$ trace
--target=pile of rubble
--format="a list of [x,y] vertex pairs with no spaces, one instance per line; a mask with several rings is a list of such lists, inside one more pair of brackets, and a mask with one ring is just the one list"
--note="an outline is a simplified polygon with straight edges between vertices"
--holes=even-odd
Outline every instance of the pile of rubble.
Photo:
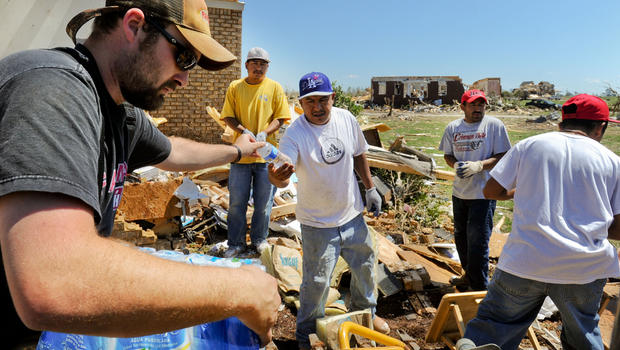
[[532,81],[525,81],[520,84],[519,88],[517,88],[512,91],[515,96],[518,96],[523,99],[528,99],[544,97],[549,97],[555,95],[555,91],[554,84],[544,81],[540,81],[537,85]]
[[[407,217],[407,224],[416,229],[404,230],[398,219],[405,211],[416,210],[404,204],[396,205],[396,199],[404,196],[389,179],[378,177],[376,169],[418,175],[430,181],[434,179],[452,180],[455,174],[437,170],[432,158],[403,143],[403,139],[398,137],[388,150],[374,145],[366,154],[383,201],[391,205],[380,217],[366,216],[366,221],[375,239],[378,255],[378,286],[379,296],[377,314],[385,318],[392,329],[390,336],[399,339],[414,349],[443,349],[446,345],[440,333],[430,331],[445,326],[436,324],[444,320],[439,302],[445,294],[453,295],[455,290],[449,283],[451,276],[463,274],[454,246],[451,227],[425,227],[412,217]],[[144,247],[150,247],[160,250],[177,250],[187,254],[196,252],[221,257],[225,249],[228,192],[226,186],[229,168],[225,166],[184,174],[163,172],[153,168],[142,168],[131,174],[126,185],[115,223],[113,237]],[[274,331],[274,346],[280,349],[294,349],[295,312],[299,306],[299,287],[301,283],[302,263],[300,224],[295,219],[296,191],[294,180],[290,186],[276,192],[270,225],[269,248],[253,258],[258,259],[270,274],[276,277],[284,304]],[[346,262],[340,257],[333,275],[326,309],[327,321],[342,322],[341,314],[349,315],[346,305],[350,275]],[[550,348],[558,348],[558,329],[541,323],[532,331]],[[494,228],[490,246],[490,258],[494,262],[499,256],[507,235],[500,232],[501,222]],[[334,333],[328,325],[315,339],[316,350],[327,344],[334,349]],[[377,131],[386,130],[384,125],[363,126],[366,139],[373,145]],[[614,316],[610,310],[615,304],[611,303],[602,313],[602,323],[613,324]],[[248,225],[252,214],[252,202],[248,206]],[[358,338],[358,346],[363,346],[364,341]],[[616,284],[607,288],[619,288]]]

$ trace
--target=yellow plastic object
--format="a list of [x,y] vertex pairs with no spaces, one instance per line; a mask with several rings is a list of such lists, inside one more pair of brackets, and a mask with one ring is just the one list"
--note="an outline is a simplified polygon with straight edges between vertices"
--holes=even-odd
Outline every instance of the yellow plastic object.
[[406,344],[401,341],[353,322],[345,321],[339,326],[339,342],[341,350],[347,350],[351,349],[349,339],[351,334],[356,334],[387,346],[383,347],[368,348],[366,349],[398,350],[402,350],[406,349]]

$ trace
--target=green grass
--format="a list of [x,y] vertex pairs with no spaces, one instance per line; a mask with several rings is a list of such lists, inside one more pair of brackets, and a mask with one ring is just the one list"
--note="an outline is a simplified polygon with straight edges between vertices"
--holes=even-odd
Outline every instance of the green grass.
[[[392,129],[380,134],[383,146],[387,148],[398,136],[403,136],[407,145],[418,148],[435,159],[439,169],[452,171],[454,170],[448,167],[443,159],[443,153],[437,149],[445,128],[449,122],[462,117],[462,113],[455,112],[449,115],[417,115],[407,111],[404,116],[390,117],[378,116],[373,114],[367,115],[369,123],[384,123]],[[510,140],[513,145],[526,138],[534,135],[557,130],[557,121],[553,123],[526,123],[525,120],[529,118],[535,118],[539,115],[547,113],[541,112],[529,117],[511,118],[496,114],[492,112],[487,114],[498,116],[504,123],[508,131]],[[620,152],[620,126],[611,122],[601,143],[618,155]],[[498,201],[494,222],[498,222],[502,215],[506,216],[504,224],[501,228],[502,232],[509,232],[511,228],[513,205],[513,201]],[[449,201],[451,197],[451,183],[443,181],[438,181],[434,189],[439,197]],[[366,111],[361,113],[364,115]]]

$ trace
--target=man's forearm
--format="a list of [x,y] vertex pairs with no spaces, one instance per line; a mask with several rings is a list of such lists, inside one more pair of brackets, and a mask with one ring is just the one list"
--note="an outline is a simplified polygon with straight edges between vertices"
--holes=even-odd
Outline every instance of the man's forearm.
[[193,171],[226,164],[235,161],[238,156],[238,150],[233,146],[221,144],[210,144],[202,143],[178,137],[169,137],[172,148],[169,158],[156,166],[162,170],[175,171]]
[[449,167],[454,168],[455,168],[455,164],[458,160],[452,155],[446,154],[444,155],[444,159]]
[[483,189],[483,194],[486,199],[501,200],[508,200],[513,199],[516,189],[507,190],[492,177],[488,181]]
[[34,329],[117,337],[128,337],[159,333],[235,316],[243,320],[260,311],[261,302],[265,308],[277,308],[280,299],[268,301],[268,295],[277,295],[275,279],[256,269],[236,269],[233,274],[228,268],[200,267],[164,260],[98,236],[93,225],[92,209],[78,200],[58,195],[49,196],[33,193],[20,193],[0,197],[0,241],[8,283],[17,311],[26,325]]
[[374,187],[369,167],[368,162],[364,153],[360,155],[355,157],[354,158],[354,169],[362,181],[366,189]]
[[275,119],[270,123],[264,131],[266,133],[269,135],[274,133],[278,131],[283,124],[284,123],[284,119]]
[[620,214],[614,216],[614,219],[608,230],[608,237],[609,239],[620,240]]
[[246,129],[236,118],[230,117],[224,117],[223,120],[225,124],[235,131],[239,133],[241,133]]
[[482,160],[483,168],[485,170],[490,170],[494,168],[494,167],[505,154],[505,152],[503,153],[495,154],[488,158],[489,159]]

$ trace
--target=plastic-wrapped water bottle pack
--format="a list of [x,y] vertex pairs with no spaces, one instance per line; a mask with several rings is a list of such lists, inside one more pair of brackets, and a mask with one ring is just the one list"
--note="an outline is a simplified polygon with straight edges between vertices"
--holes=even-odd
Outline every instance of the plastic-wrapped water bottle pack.
[[[235,317],[215,322],[207,323],[184,329],[159,334],[130,338],[116,338],[60,333],[43,331],[36,350],[127,350],[150,349],[170,350],[203,349],[232,350],[257,350],[260,346],[260,341],[258,336]],[[152,248],[137,248],[143,251],[165,259],[203,266],[214,266],[236,268],[246,265],[254,265],[266,270],[258,259],[221,258],[197,253],[186,255],[180,252],[165,250],[156,251]]]

